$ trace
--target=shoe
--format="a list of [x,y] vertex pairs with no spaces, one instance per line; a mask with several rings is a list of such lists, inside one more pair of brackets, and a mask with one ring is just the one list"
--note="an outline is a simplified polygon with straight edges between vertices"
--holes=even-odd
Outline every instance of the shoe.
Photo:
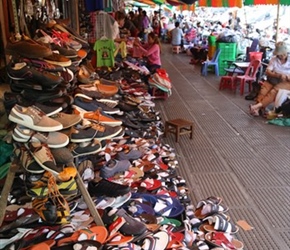
[[56,65],[51,64],[45,61],[40,59],[22,58],[21,61],[25,62],[27,65],[31,67],[32,66],[41,70],[47,71],[50,72],[60,72],[64,71],[64,67]]
[[34,199],[32,203],[32,207],[34,210],[40,217],[42,221],[48,224],[54,225],[57,224],[68,224],[70,219],[70,210],[68,205],[65,199],[61,196],[57,198],[57,199],[53,197],[49,198],[45,197],[47,198]]
[[131,150],[127,152],[125,151],[118,152],[116,158],[116,159],[121,160],[136,160],[141,158],[142,156],[142,152],[138,150],[134,149]]
[[6,46],[5,50],[7,54],[8,54],[25,57],[28,58],[41,58],[49,56],[52,54],[52,50],[45,46],[40,44],[33,40],[26,37],[23,37],[21,40],[16,42],[9,40]]
[[50,150],[46,144],[42,144],[39,142],[30,142],[27,144],[25,144],[26,147],[29,151],[37,163],[44,169],[52,173],[52,174],[57,176],[62,170],[63,169],[58,168],[56,164],[55,160]]
[[110,115],[119,113],[120,111],[121,110],[117,108],[113,108],[109,107],[105,104],[96,100],[93,100],[92,98],[85,95],[80,94],[76,94],[74,99],[74,103],[79,107],[87,111],[94,111],[98,109],[101,109],[102,111],[103,112]]
[[77,94],[83,94],[90,97],[95,99],[99,99],[104,97],[102,93],[95,91],[85,90],[87,89],[82,88],[82,89],[78,86],[74,91],[75,96]]
[[[60,194],[67,197],[68,196],[74,196],[78,194],[78,190],[76,182],[74,178],[69,178],[71,179],[65,182],[59,181],[56,184],[58,190]],[[49,193],[49,183],[45,184],[47,185],[41,187],[35,188],[31,188],[27,190],[27,195],[31,197],[40,198],[46,198]]]
[[43,103],[55,98],[61,97],[64,93],[64,89],[57,87],[52,90],[46,90],[44,91],[25,89],[22,91],[21,90],[21,95],[26,99],[36,102]]
[[57,131],[63,129],[63,125],[57,121],[54,120],[45,115],[42,111],[35,106],[25,107],[19,106],[21,105],[16,104],[12,109],[8,117],[10,121],[14,122],[29,128],[33,130],[44,132],[52,132]]
[[51,43],[50,45],[52,50],[54,51],[58,51],[60,55],[64,56],[71,59],[72,58],[74,58],[78,56],[77,51],[73,49],[66,46],[61,46],[54,43]]
[[33,67],[28,66],[25,62],[21,62],[23,63],[16,63],[14,64],[10,63],[7,67],[7,73],[9,78],[14,80],[29,81],[27,82],[37,83],[44,87],[50,88],[54,88],[58,85],[63,81],[63,78],[59,76],[46,71],[40,71]]
[[[60,106],[61,108],[61,110],[65,110],[67,108],[71,105],[72,105],[74,100],[72,96],[65,94],[61,96],[62,97],[55,98],[43,103],[43,105],[50,106]],[[53,114],[56,114],[60,112],[57,112]]]
[[57,165],[62,165],[60,166],[67,165],[71,165],[74,161],[73,155],[72,154],[70,150],[66,147],[61,147],[63,148],[51,148],[50,150],[53,157],[54,158]]
[[19,159],[22,166],[27,172],[36,174],[40,174],[44,172],[45,171],[34,159],[30,153],[25,146],[24,147],[23,145],[16,148],[15,147],[14,153]]
[[97,154],[98,152],[102,151],[106,144],[104,141],[100,142],[100,141],[96,139],[92,139],[94,140],[87,142],[83,142],[79,144],[77,144],[73,143],[69,145],[69,149],[71,150],[73,157],[77,157],[87,155],[93,154]]
[[96,124],[92,124],[88,127],[79,127],[81,128],[76,127],[72,127],[70,133],[70,141],[76,143],[84,142],[89,141],[93,139],[96,139],[100,141],[113,138],[118,135],[124,129],[120,126],[113,127],[106,125]]
[[69,139],[68,136],[62,133],[58,132],[41,133],[41,132],[34,131],[26,127],[21,125],[18,125],[14,128],[12,136],[15,141],[20,142],[29,142],[27,141],[34,142],[38,142],[46,144],[51,148],[59,148],[64,147],[69,143]]
[[6,113],[10,113],[11,109],[13,108],[15,104],[26,107],[31,106],[33,105],[37,107],[42,111],[48,116],[55,114],[61,111],[62,110],[61,106],[53,105],[55,106],[51,105],[49,106],[26,99],[19,94],[9,92],[5,92],[4,95],[4,104],[6,111],[10,111]]
[[102,195],[109,197],[116,197],[124,195],[130,192],[130,187],[125,185],[118,184],[113,182],[111,182],[105,179],[98,180],[100,181],[93,180],[88,183],[88,190],[91,196],[104,196]]
[[85,48],[89,48],[89,45],[87,41],[82,37],[74,30],[67,26],[66,24],[62,23],[58,23],[54,25],[53,28],[69,34],[69,35],[80,43],[81,43],[82,47]]
[[68,58],[62,55],[56,53],[52,53],[52,54],[43,58],[45,61],[54,65],[58,65],[63,67],[67,67],[71,65],[72,63],[72,61]]
[[80,50],[82,47],[82,45],[78,42],[70,38],[68,33],[63,32],[52,29],[52,39],[57,40],[58,40],[60,45],[62,46],[66,46],[71,48],[76,51]]
[[116,100],[101,98],[103,99],[97,99],[97,101],[103,103],[109,107],[114,108],[118,105],[118,101]]
[[118,93],[118,87],[113,85],[108,85],[102,84],[97,80],[93,83],[95,84],[83,84],[79,85],[79,88],[82,90],[97,92],[98,92],[104,96],[105,97],[111,97]]
[[102,178],[106,178],[106,179],[111,177],[118,173],[127,171],[131,165],[130,161],[126,160],[122,160],[120,161],[112,159],[111,159],[104,164],[100,171],[100,175]]
[[78,82],[85,84],[92,84],[97,80],[99,79],[99,75],[94,71],[89,68],[85,65],[81,65],[79,70],[76,76]]
[[122,121],[109,117],[111,116],[104,115],[99,111],[101,110],[97,110],[94,112],[88,112],[76,106],[72,106],[74,107],[74,113],[77,114],[82,115],[80,116],[84,119],[91,120],[91,121],[103,124],[108,125],[113,127],[122,125]]
[[82,119],[81,115],[77,114],[68,114],[61,112],[51,116],[51,119],[62,124],[64,130],[65,129],[69,128],[79,123]]

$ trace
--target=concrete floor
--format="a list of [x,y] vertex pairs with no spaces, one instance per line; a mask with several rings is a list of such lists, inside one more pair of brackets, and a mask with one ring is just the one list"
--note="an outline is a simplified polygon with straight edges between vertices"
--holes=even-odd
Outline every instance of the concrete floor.
[[244,97],[227,90],[218,91],[220,78],[211,73],[206,77],[200,76],[200,68],[189,64],[190,57],[185,54],[172,54],[170,45],[164,45],[162,53],[162,65],[168,72],[173,85],[173,94],[166,101],[158,100],[156,109],[161,110],[163,121],[178,118],[184,118],[195,122],[194,138],[190,140],[188,135],[182,135],[179,143],[175,143],[175,137],[171,134],[164,140],[175,148],[178,156],[179,166],[179,172],[186,180],[190,191],[190,195],[194,205],[200,200],[212,195],[222,197],[224,202],[230,209],[228,213],[234,223],[242,219],[254,228],[250,230],[243,230],[241,227],[236,237],[245,243],[244,250],[285,250],[290,249],[290,135],[290,127],[281,127],[268,124],[266,119],[261,117],[252,117],[248,112],[248,107],[251,101],[246,101]]

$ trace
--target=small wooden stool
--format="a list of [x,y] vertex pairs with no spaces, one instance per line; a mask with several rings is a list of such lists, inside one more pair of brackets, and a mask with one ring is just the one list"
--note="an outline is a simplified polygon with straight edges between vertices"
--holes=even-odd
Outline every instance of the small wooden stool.
[[190,139],[194,138],[193,137],[193,132],[194,126],[193,122],[182,119],[175,119],[173,120],[167,121],[165,122],[165,126],[164,137],[166,137],[168,132],[171,133],[175,134],[176,140],[177,143],[179,140],[180,135],[186,134],[190,134]]
[[179,46],[172,46],[172,52],[178,54],[181,52],[181,47]]

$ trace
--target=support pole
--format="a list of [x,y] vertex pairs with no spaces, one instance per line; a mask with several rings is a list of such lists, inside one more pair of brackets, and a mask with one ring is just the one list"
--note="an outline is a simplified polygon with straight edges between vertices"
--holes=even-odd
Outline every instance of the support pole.
[[276,40],[275,38],[276,44],[278,42],[279,32],[279,23],[280,9],[280,0],[279,1],[279,2],[277,6],[277,15],[276,30]]

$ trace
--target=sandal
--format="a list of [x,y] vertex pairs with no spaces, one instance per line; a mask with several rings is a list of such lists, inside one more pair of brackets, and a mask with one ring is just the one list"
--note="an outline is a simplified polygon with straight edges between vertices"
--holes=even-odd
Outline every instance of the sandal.
[[217,247],[225,247],[226,249],[241,250],[242,250],[244,246],[242,242],[238,240],[233,238],[230,234],[221,232],[208,232],[205,236],[205,241],[209,243],[211,245]]
[[214,232],[219,231],[221,232],[234,234],[238,232],[239,231],[239,227],[238,227],[227,220],[224,216],[217,214],[216,215],[205,218],[204,221],[208,221],[209,224],[207,225],[203,225],[203,228],[208,232]]
[[226,207],[220,204],[216,204],[214,203],[210,200],[203,200],[199,202],[198,203],[194,213],[195,217],[199,219],[203,219],[211,215],[222,212],[226,212],[228,211],[228,207]]

